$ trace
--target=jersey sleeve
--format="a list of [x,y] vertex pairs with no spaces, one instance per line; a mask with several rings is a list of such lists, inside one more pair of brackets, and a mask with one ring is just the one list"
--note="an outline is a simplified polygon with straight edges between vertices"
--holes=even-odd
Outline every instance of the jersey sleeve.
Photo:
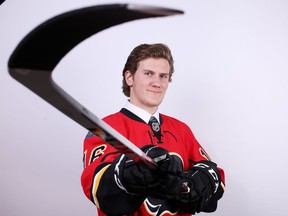
[[114,173],[113,162],[120,153],[113,147],[90,132],[89,132],[84,140],[83,159],[84,168],[81,177],[81,182],[83,190],[88,199],[92,201],[98,208],[98,211],[102,211],[107,215],[114,215],[123,212],[123,213],[132,212],[139,208],[145,198],[126,193],[117,186],[114,180]]

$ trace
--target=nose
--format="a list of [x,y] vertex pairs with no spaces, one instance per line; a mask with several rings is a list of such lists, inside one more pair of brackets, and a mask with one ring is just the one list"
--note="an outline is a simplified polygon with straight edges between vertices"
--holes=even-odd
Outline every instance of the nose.
[[161,81],[160,77],[156,76],[154,76],[151,80],[151,85],[154,87],[160,87],[160,83]]

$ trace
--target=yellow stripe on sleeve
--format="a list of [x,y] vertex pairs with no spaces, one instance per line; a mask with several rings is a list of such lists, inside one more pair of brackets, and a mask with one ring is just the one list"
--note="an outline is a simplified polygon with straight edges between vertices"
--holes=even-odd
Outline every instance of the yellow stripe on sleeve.
[[101,181],[102,176],[106,170],[111,164],[108,164],[108,165],[102,168],[94,177],[92,189],[92,192],[93,200],[95,204],[98,208],[100,208],[98,200],[96,196],[99,185],[100,179]]

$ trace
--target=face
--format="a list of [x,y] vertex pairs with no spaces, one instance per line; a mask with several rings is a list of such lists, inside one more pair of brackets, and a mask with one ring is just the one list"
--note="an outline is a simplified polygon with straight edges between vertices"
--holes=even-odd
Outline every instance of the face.
[[167,60],[162,58],[148,58],[139,62],[139,66],[137,70],[133,76],[130,71],[125,71],[125,78],[127,83],[130,87],[130,102],[135,105],[143,109],[152,114],[157,110],[163,99],[165,95],[169,82],[169,74],[170,68],[169,64]]

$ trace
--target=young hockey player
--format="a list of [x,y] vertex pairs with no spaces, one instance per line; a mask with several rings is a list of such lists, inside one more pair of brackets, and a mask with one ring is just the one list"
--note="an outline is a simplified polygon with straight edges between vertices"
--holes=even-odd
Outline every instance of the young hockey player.
[[108,116],[102,119],[140,148],[157,163],[158,167],[156,170],[135,162],[96,136],[89,132],[84,141],[84,169],[81,177],[82,185],[85,194],[97,207],[98,215],[129,215],[133,216],[164,215],[189,215],[201,212],[212,212],[216,210],[218,201],[224,193],[224,171],[215,164],[195,138],[190,128],[183,122],[159,112],[159,107],[164,97],[174,71],[174,61],[169,48],[163,44],[141,44],[133,49],[128,58],[123,70],[123,93],[129,98],[124,107],[118,112]]

